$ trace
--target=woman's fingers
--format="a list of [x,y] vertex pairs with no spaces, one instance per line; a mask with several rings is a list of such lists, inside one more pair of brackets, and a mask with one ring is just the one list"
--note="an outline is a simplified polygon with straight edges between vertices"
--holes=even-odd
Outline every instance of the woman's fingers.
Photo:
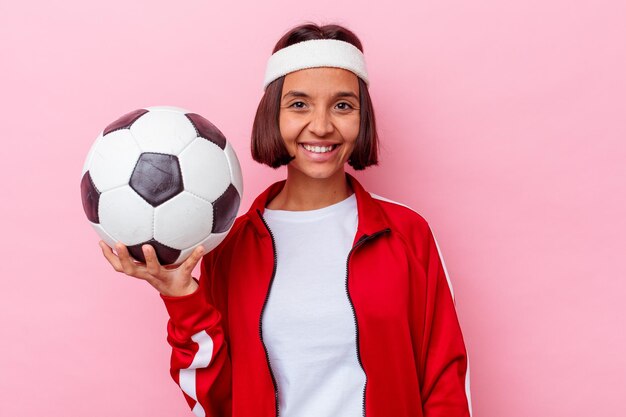
[[162,267],[159,262],[154,249],[151,245],[146,244],[142,246],[142,250],[146,261],[146,266],[147,272],[151,275],[155,277],[160,277]]
[[200,246],[196,247],[189,257],[185,260],[181,266],[184,271],[190,273],[195,267],[202,257],[204,253],[204,247],[200,245]]
[[145,278],[137,273],[138,269],[138,265],[131,259],[130,255],[126,246],[119,242],[115,246],[122,269],[125,274],[133,276],[139,278]]
[[[116,271],[126,273],[124,274],[145,280],[158,290],[162,292],[167,289],[180,284],[180,278],[189,276],[204,254],[204,247],[201,245],[195,248],[189,257],[178,267],[169,268],[161,265],[157,257],[155,249],[150,245],[146,244],[141,247],[145,258],[146,264],[135,262],[131,257],[126,246],[120,242],[116,243],[115,248],[117,256],[112,250],[103,240],[99,244],[105,257]],[[176,268],[180,270],[175,272]]]
[[146,258],[147,265],[134,261],[130,256],[127,247],[119,242],[115,246],[117,256],[112,250],[104,241],[100,241],[99,244],[105,257],[117,272],[121,272],[133,277],[145,280],[156,288],[162,285],[162,277],[149,271],[158,271],[161,267],[156,256],[154,249],[149,245],[144,245],[142,249]]
[[115,250],[117,251],[117,255],[122,265],[122,271],[127,275],[142,279],[149,280],[153,278],[146,270],[146,267],[142,263],[134,261],[130,256],[128,252],[128,248],[122,243],[119,242],[115,244]]
[[120,261],[118,257],[114,254],[112,250],[105,242],[101,240],[99,244],[104,255],[107,260],[117,272],[124,272]]

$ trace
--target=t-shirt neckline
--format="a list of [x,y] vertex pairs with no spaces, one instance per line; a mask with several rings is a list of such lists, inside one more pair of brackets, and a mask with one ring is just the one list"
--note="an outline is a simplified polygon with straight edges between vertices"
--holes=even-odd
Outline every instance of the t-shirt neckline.
[[317,209],[300,211],[278,210],[265,208],[263,217],[267,219],[282,221],[309,221],[314,220],[331,215],[337,214],[344,211],[349,211],[356,208],[356,195],[353,193],[343,200],[325,207]]

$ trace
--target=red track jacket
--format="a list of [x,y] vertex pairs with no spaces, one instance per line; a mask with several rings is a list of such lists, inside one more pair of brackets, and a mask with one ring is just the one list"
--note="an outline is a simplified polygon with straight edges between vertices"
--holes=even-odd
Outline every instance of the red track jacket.
[[[356,326],[357,354],[367,380],[363,396],[363,415],[367,417],[464,417],[470,415],[470,405],[467,356],[446,271],[429,225],[420,215],[403,206],[371,195],[352,177],[347,175],[357,199],[358,225],[353,247],[346,262],[346,294],[353,308]],[[215,249],[203,257],[198,291],[180,298],[161,295],[170,316],[167,339],[172,348],[171,373],[196,416],[251,417],[278,417],[278,395],[262,336],[261,319],[275,273],[275,257],[273,239],[262,217],[264,207],[283,187],[284,181],[272,185],[256,199],[248,212],[237,219],[227,238]]]

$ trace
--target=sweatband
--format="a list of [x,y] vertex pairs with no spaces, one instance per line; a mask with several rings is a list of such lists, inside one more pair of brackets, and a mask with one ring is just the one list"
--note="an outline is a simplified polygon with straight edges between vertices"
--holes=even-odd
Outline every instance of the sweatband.
[[276,52],[269,58],[266,69],[263,87],[264,91],[271,82],[289,73],[303,69],[322,67],[333,67],[345,69],[351,71],[369,85],[364,55],[358,48],[348,42],[331,39],[315,39],[301,42],[291,45]]

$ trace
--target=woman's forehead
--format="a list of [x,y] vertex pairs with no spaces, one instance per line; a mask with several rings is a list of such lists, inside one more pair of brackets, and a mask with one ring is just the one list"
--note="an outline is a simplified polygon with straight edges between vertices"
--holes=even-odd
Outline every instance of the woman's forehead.
[[324,67],[318,68],[311,68],[299,70],[286,75],[283,85],[283,94],[291,90],[295,90],[304,92],[310,95],[316,93],[333,93],[338,90],[345,91],[350,91],[358,95],[359,89],[358,79],[356,75],[350,71],[340,68]]

